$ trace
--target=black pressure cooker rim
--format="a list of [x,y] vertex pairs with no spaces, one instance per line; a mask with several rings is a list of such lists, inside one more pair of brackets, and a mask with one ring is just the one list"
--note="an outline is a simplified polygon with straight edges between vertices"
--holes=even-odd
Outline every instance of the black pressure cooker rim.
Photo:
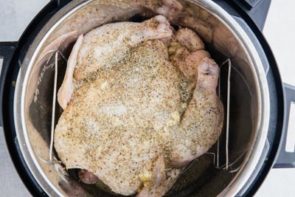
[[265,153],[265,158],[261,159],[262,165],[261,169],[257,169],[258,172],[257,175],[253,181],[245,191],[244,190],[243,196],[253,196],[265,179],[268,173],[275,164],[277,158],[279,154],[279,151],[282,145],[282,137],[285,131],[283,130],[284,124],[286,117],[285,94],[284,87],[278,67],[278,66],[272,51],[271,48],[263,35],[261,31],[252,19],[245,13],[241,7],[234,3],[231,3],[231,6],[238,12],[240,17],[244,20],[251,29],[256,38],[253,39],[257,39],[263,50],[263,52],[268,61],[269,69],[267,78],[270,88],[272,88],[270,91],[270,98],[276,97],[277,101],[275,102],[271,102],[271,107],[272,109],[276,108],[276,114],[271,113],[272,121],[270,121],[269,132],[268,136],[269,148],[266,154]]

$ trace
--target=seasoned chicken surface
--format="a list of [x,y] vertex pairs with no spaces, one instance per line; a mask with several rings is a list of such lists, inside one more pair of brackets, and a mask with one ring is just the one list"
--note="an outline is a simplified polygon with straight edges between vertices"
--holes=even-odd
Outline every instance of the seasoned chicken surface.
[[46,57],[51,54],[52,51],[60,50],[61,51],[66,48],[80,35],[88,32],[93,29],[113,21],[124,21],[136,15],[146,16],[153,16],[156,14],[160,14],[167,17],[170,20],[174,20],[179,14],[183,9],[183,5],[176,0],[107,0],[93,0],[88,2],[90,6],[85,6],[85,8],[77,10],[70,18],[73,20],[66,20],[58,29],[54,34],[55,36],[49,38],[47,45],[42,51],[40,57],[37,62],[40,66],[46,61]]
[[62,115],[56,128],[55,141],[55,146],[61,159],[66,164],[67,168],[77,168],[86,169],[92,172],[115,192],[126,195],[134,194],[140,187],[142,183],[140,177],[150,177],[153,170],[154,162],[160,157],[164,157],[164,151],[162,147],[165,143],[163,133],[166,126],[174,122],[174,114],[178,114],[181,104],[178,85],[181,79],[180,74],[168,60],[168,54],[164,44],[159,41],[145,43],[133,49],[128,57],[114,69],[106,70],[99,72],[95,81],[84,85],[74,93],[72,101]]
[[84,38],[82,34],[78,39],[73,49],[68,61],[68,67],[66,73],[64,82],[58,93],[58,102],[64,110],[71,98],[74,88],[73,72],[76,80],[79,81],[83,79],[91,77],[91,74],[95,74],[98,70],[110,68],[124,59],[125,56],[129,53],[131,48],[146,40],[170,38],[172,35],[172,30],[166,18],[160,15],[142,23],[124,22],[107,24],[102,26],[87,33]]
[[[59,157],[68,169],[75,168],[84,169],[79,173],[85,178],[85,182],[92,183],[99,179],[115,193],[126,195],[136,194],[142,197],[161,197],[172,187],[184,166],[192,160],[205,153],[216,141],[220,133],[223,120],[223,109],[220,101],[216,94],[216,90],[219,74],[219,68],[204,49],[204,45],[197,34],[188,29],[180,29],[172,36],[172,29],[166,19],[162,15],[139,24],[131,23],[117,23],[100,27],[84,36],[80,36],[75,45],[70,56],[64,81],[59,91],[59,103],[64,106],[64,111],[59,120],[55,130],[55,148]],[[108,47],[109,43],[114,49],[114,54]],[[126,30],[126,26],[130,25],[130,30]]]
[[78,61],[74,75],[77,80],[84,79],[97,70],[103,68],[107,68],[119,62],[124,58],[131,48],[135,46],[139,43],[146,40],[164,38],[171,37],[172,33],[169,23],[165,17],[160,15],[153,18],[142,23],[123,22],[117,23],[113,23],[107,24],[99,28],[95,29],[88,33],[85,37],[78,56]]

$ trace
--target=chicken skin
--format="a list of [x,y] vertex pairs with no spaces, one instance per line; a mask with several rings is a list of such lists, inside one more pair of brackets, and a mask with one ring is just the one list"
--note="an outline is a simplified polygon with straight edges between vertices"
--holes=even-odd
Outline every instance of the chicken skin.
[[160,15],[141,23],[124,22],[107,24],[99,28],[93,30],[88,33],[85,37],[79,53],[76,67],[74,75],[77,80],[85,79],[90,74],[102,68],[106,69],[122,60],[130,50],[133,47],[137,45],[137,44],[146,40],[166,38],[172,36],[172,31],[170,27],[169,23],[165,17]]
[[[165,133],[162,132],[168,125],[177,123],[173,115],[178,112],[181,105],[178,85],[181,79],[175,67],[169,63],[167,49],[161,41],[145,42],[130,52],[130,57],[125,59],[120,65],[98,73],[97,77],[93,82],[85,84],[74,92],[73,99],[66,108],[58,122],[55,133],[55,147],[61,160],[65,163],[67,168],[77,168],[86,169],[94,174],[114,192],[126,195],[134,194],[146,182],[150,182],[161,173],[161,169],[165,170],[165,166],[155,170],[155,164],[163,162],[156,162],[159,158],[164,157]],[[154,170],[157,174],[153,175]]]
[[[206,152],[217,140],[221,131],[223,119],[223,107],[216,93],[217,84],[219,75],[219,67],[204,49],[204,45],[196,34],[188,29],[181,29],[174,35],[167,19],[162,16],[157,16],[149,20],[139,23],[115,23],[100,27],[79,38],[75,44],[69,59],[66,74],[58,95],[58,101],[64,110],[55,129],[54,144],[59,157],[68,169],[75,168],[84,169],[80,173],[89,184],[98,180],[102,181],[113,192],[124,195],[131,195],[136,194],[140,197],[159,197],[164,195],[174,184],[185,165]],[[163,40],[172,40],[167,46]]]
[[68,65],[64,81],[58,93],[58,102],[63,109],[66,107],[71,98],[75,86],[73,76],[78,82],[88,77],[88,78],[98,70],[110,68],[124,59],[132,47],[136,46],[137,44],[146,40],[168,38],[172,36],[172,30],[166,18],[160,15],[141,23],[124,22],[107,24],[91,31],[84,36],[86,37],[80,36],[75,44],[68,61]]

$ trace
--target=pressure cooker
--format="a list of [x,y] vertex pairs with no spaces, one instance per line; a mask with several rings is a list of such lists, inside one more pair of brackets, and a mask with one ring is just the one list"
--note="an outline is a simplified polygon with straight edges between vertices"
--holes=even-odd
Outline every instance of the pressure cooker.
[[[226,109],[227,131],[208,153],[197,159],[181,176],[173,188],[168,192],[167,196],[249,196],[254,194],[261,184],[272,167],[294,167],[295,158],[294,146],[287,145],[288,118],[291,104],[295,98],[295,87],[282,83],[277,65],[271,50],[261,32],[271,0],[232,0],[228,1],[214,0],[178,0],[188,9],[195,20],[204,25],[197,33],[201,36],[213,57],[223,68],[221,74],[221,92],[227,92],[220,95]],[[54,100],[54,54],[60,53],[62,57],[60,61],[60,72],[62,77],[66,66],[66,59],[77,36],[75,36],[54,48],[50,45],[58,38],[73,31],[80,33],[85,33],[102,24],[95,24],[95,17],[102,16],[106,18],[105,22],[109,22],[125,20],[141,20],[137,11],[130,13],[123,7],[116,7],[117,13],[121,13],[121,17],[113,17],[114,13],[107,12],[108,6],[97,0],[84,0],[62,1],[55,0],[49,3],[33,20],[17,43],[0,43],[0,55],[3,59],[0,85],[1,117],[1,124],[4,128],[5,136],[10,155],[18,172],[24,183],[33,195],[44,196],[82,195],[99,196],[113,196],[115,195],[99,188],[91,187],[82,183],[75,177],[75,173],[65,171],[60,163],[49,162],[51,138],[52,114],[52,104]],[[86,28],[76,25],[77,18],[94,24]],[[60,75],[57,84],[61,81]]]

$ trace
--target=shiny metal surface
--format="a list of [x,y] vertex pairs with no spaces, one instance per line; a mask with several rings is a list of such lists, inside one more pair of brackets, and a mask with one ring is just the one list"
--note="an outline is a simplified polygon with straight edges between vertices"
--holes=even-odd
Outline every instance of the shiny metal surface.
[[[135,6],[120,8],[113,6],[117,13],[121,13],[119,18],[112,17],[112,11],[106,16],[100,13],[107,13],[108,5],[99,3],[104,1],[74,1],[57,13],[48,23],[38,35],[29,50],[21,68],[17,81],[16,87],[14,112],[17,135],[21,150],[28,166],[39,184],[49,195],[56,196],[68,194],[81,194],[87,192],[84,187],[64,172],[57,164],[53,165],[48,163],[49,154],[48,150],[50,125],[50,106],[52,90],[52,66],[45,64],[49,54],[50,44],[62,35],[77,30],[70,39],[57,48],[66,54],[71,44],[79,34],[84,33],[96,26],[114,20],[124,20],[142,11]],[[202,185],[204,191],[203,195],[214,190],[222,196],[233,196],[237,194],[250,177],[260,158],[266,139],[269,121],[269,95],[264,68],[256,50],[248,36],[234,19],[225,11],[213,2],[204,0],[185,1],[186,10],[194,20],[199,21],[201,25],[194,28],[203,38],[209,47],[221,52],[223,56],[230,57],[236,69],[236,73],[233,79],[238,88],[233,93],[234,108],[236,108],[231,129],[233,142],[231,146],[232,154],[239,155],[243,150],[247,151],[243,160],[242,166],[238,172],[230,176],[221,170],[213,177],[208,166],[202,170],[200,174],[210,177],[208,181]],[[95,16],[106,17],[104,21],[97,21],[89,25],[77,26],[77,20],[82,20],[88,17],[85,13]],[[206,155],[196,162],[206,161]],[[126,0],[127,4],[132,0]],[[179,195],[174,191],[174,195]],[[212,186],[215,182],[219,183]]]

